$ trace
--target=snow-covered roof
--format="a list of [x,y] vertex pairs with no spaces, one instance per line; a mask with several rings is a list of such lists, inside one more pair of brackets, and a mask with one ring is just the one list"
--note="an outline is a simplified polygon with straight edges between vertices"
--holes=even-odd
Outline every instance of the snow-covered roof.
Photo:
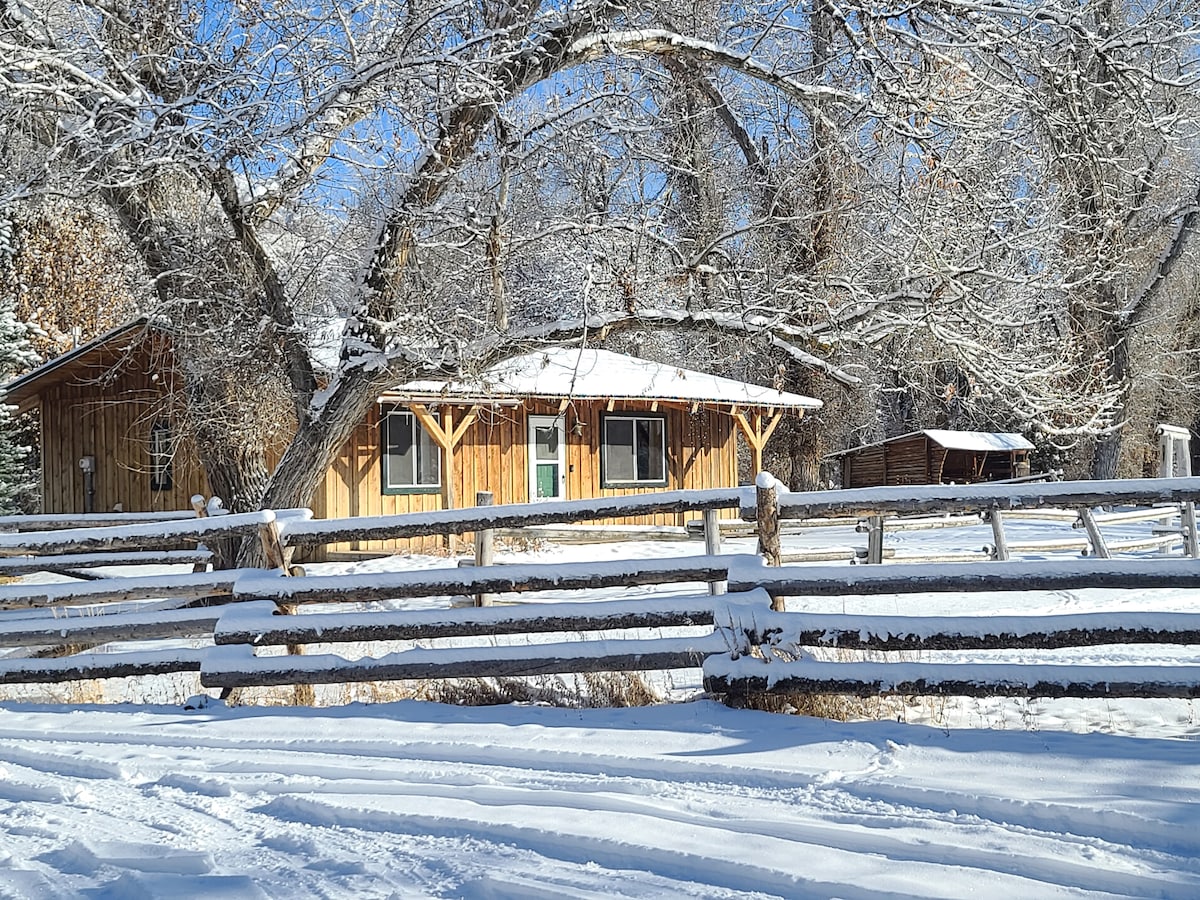
[[1000,451],[998,452],[1033,450],[1035,446],[1019,433],[1010,433],[967,431],[936,429],[925,429],[870,444],[852,448],[829,455],[839,456],[907,439],[919,435],[924,435],[945,449],[983,452]]
[[922,432],[932,440],[947,449],[982,451],[1009,451],[1034,449],[1034,445],[1018,433],[1005,433],[927,429]]
[[548,348],[506,360],[485,371],[476,379],[460,382],[425,380],[409,382],[387,393],[381,400],[412,399],[423,397],[460,396],[475,398],[538,397],[584,399],[645,399],[665,401],[704,402],[800,410],[820,408],[822,402],[810,397],[751,384],[673,365],[658,363],[605,350],[572,348]]

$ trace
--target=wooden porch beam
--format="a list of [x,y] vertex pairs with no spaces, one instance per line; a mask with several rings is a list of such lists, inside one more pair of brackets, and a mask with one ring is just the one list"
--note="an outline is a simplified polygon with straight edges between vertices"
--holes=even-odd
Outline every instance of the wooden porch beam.
[[467,429],[476,421],[479,409],[478,405],[472,405],[465,414],[462,421],[454,429],[450,437],[450,441],[452,448],[457,446],[460,442]]
[[771,438],[782,418],[782,412],[772,409],[770,413],[770,422],[763,431],[761,437],[761,441],[763,445]]
[[[454,448],[451,437],[432,415],[424,404],[415,403],[410,407],[420,423],[442,450],[450,451]],[[452,420],[448,419],[448,425],[452,427]]]
[[752,422],[747,420],[746,416],[734,406],[730,412],[746,439],[751,451],[755,475],[762,471],[763,459],[763,446],[764,440],[761,435],[761,415],[757,413],[750,413]]

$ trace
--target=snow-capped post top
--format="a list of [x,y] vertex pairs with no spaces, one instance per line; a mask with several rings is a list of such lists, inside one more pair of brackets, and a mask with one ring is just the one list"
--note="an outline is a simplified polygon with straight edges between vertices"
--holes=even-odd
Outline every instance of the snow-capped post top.
[[[781,565],[781,546],[779,522],[778,482],[770,473],[763,471],[756,476],[756,525],[758,533],[758,551],[767,566],[777,566]],[[778,605],[775,598],[771,603],[774,610]]]

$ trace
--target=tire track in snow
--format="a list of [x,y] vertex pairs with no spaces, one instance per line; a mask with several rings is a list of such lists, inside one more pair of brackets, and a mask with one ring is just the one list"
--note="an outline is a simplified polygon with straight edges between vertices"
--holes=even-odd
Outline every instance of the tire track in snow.
[[[957,898],[977,891],[1043,897],[1092,895],[1097,897],[1162,895],[1165,883],[1160,879],[1057,864],[1043,858],[1024,860],[1023,873],[1007,873],[988,866],[976,869],[956,855],[947,860],[946,848],[936,848],[930,860],[913,859],[895,852],[904,849],[900,842],[865,834],[850,851],[831,845],[823,828],[814,829],[815,844],[755,831],[685,823],[629,814],[558,808],[542,830],[528,826],[542,806],[481,809],[471,800],[427,802],[422,797],[356,798],[340,795],[333,797],[290,796],[273,799],[263,811],[288,821],[390,833],[401,830],[451,837],[467,833],[500,844],[514,845],[557,863],[596,864],[609,868],[639,868],[664,879],[687,880],[689,875],[701,871],[707,884],[783,897],[817,897],[870,898],[919,896]],[[1194,893],[1196,888],[1180,886],[1180,897]]]
[[[997,802],[994,810],[985,809],[987,798],[929,794],[939,800],[936,807],[904,805],[902,815],[886,802],[910,800],[913,792],[905,785],[842,785],[838,794],[811,789],[830,782],[828,774],[820,779],[747,777],[743,772],[732,782],[721,782],[714,776],[732,773],[732,767],[689,761],[676,767],[669,781],[600,774],[600,769],[621,770],[621,760],[593,760],[586,754],[551,754],[559,765],[553,770],[533,769],[530,762],[546,763],[545,754],[491,753],[499,759],[484,763],[478,747],[469,754],[439,753],[437,779],[448,787],[403,778],[430,778],[429,766],[407,759],[398,772],[395,761],[364,776],[364,769],[382,762],[378,755],[353,757],[291,746],[272,746],[272,759],[256,762],[229,748],[220,753],[221,764],[213,772],[211,751],[196,762],[205,772],[168,776],[165,785],[212,796],[227,796],[233,793],[283,795],[301,792],[423,797],[431,804],[443,803],[482,781],[492,785],[515,781],[535,785],[536,803],[552,808],[658,815],[666,826],[681,823],[695,824],[695,817],[675,816],[660,808],[662,799],[673,788],[688,793],[692,806],[711,785],[717,785],[713,809],[725,804],[733,791],[745,806],[756,791],[763,796],[762,813],[767,819],[780,803],[795,802],[797,791],[805,791],[804,804],[823,808],[823,823],[786,826],[790,839],[856,852],[882,853],[912,861],[937,861],[940,850],[917,851],[920,835],[910,841],[863,841],[855,828],[877,835],[901,818],[909,829],[921,822],[934,834],[952,824],[960,828],[1002,830],[1054,847],[1054,857],[1086,853],[1102,859],[1124,843],[1114,835],[1135,822],[1116,813],[1104,816],[1106,827],[1067,837],[1044,827],[1061,824],[1051,812],[1042,820],[1028,821],[1036,805]],[[1008,851],[974,858],[961,846],[955,850],[963,864],[1017,873],[1028,867],[1028,853]],[[68,769],[91,779],[103,774],[127,780],[135,777],[126,767],[83,759],[78,752],[55,757]],[[480,805],[512,805],[514,795],[476,787],[470,794]],[[613,787],[624,777],[624,791],[652,800],[640,803],[613,799]],[[1100,889],[1104,884],[1076,872],[1067,881]],[[753,833],[753,828],[727,819],[723,825],[732,833]],[[580,803],[580,794],[605,792],[604,802]],[[517,770],[499,763],[518,755],[526,764]],[[566,792],[555,792],[547,786],[556,782],[566,785]],[[1059,875],[1047,874],[1050,880],[1067,876],[1067,868],[1059,868]],[[21,758],[37,757],[36,752],[26,751]],[[685,772],[703,780],[687,781]],[[1095,860],[1080,864],[1094,870]],[[1025,813],[1024,819],[1006,813]]]

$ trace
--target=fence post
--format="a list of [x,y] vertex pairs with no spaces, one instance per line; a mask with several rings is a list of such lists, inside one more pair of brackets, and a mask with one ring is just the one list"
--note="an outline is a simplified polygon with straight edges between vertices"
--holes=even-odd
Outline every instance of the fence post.
[[989,513],[990,521],[993,533],[995,550],[995,559],[999,561],[1006,561],[1010,559],[1004,528],[1003,514],[997,506],[993,506]]
[[286,556],[279,533],[278,524],[272,513],[270,520],[258,526],[259,536],[266,564],[268,568],[280,569],[284,575],[289,574],[286,560]]
[[882,515],[873,515],[868,518],[868,537],[867,564],[882,564],[883,560],[884,528]]
[[1200,537],[1197,533],[1197,527],[1196,506],[1194,502],[1184,502],[1181,511],[1181,523],[1183,528],[1188,556],[1192,558],[1200,558]]
[[[477,531],[474,538],[475,566],[491,566],[494,562],[494,530],[489,528]],[[478,491],[476,495],[476,507],[492,506],[494,502],[494,493],[489,491]],[[475,605],[479,607],[493,606],[494,595],[483,593],[475,595]]]
[[[706,555],[712,556],[721,555],[721,539],[718,515],[716,508],[703,510],[703,519]],[[713,596],[725,594],[727,590],[727,581],[719,581],[709,582],[709,593]]]
[[[756,475],[756,520],[758,535],[758,551],[768,566],[781,566],[781,549],[778,502],[777,481],[771,474],[764,471]],[[772,597],[771,608],[776,611],[785,611],[785,601],[783,597]]]
[[[190,497],[190,502],[197,518],[208,518],[208,512],[203,495],[197,494]],[[197,563],[193,564],[193,573],[201,573],[206,572],[208,568],[208,563]],[[204,543],[198,541],[196,549],[207,549]]]
[[[287,563],[286,554],[279,533],[277,521],[273,515],[269,521],[259,526],[259,535],[268,567],[278,569],[281,575],[289,577],[291,573]],[[293,687],[293,704],[299,706],[315,706],[315,691],[313,685],[296,683]],[[297,615],[299,606],[293,603],[277,603],[277,611],[283,615]],[[289,656],[299,656],[304,654],[303,644],[290,644],[285,647]]]
[[1094,511],[1088,507],[1080,507],[1077,512],[1084,525],[1091,543],[1093,554],[1102,559],[1109,559],[1111,556],[1095,518]]

